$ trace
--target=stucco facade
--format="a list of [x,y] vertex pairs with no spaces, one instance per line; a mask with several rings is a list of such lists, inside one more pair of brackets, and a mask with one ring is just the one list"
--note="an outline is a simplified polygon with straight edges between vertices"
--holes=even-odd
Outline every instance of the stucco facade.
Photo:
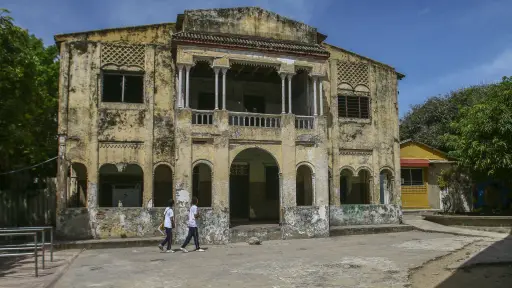
[[192,196],[199,196],[201,213],[200,232],[203,243],[230,243],[230,228],[248,223],[274,223],[280,227],[282,239],[329,236],[329,226],[400,222],[400,152],[398,132],[397,83],[402,76],[391,67],[325,43],[325,36],[315,28],[258,8],[235,8],[230,9],[191,10],[177,16],[177,23],[171,23],[68,34],[55,36],[61,56],[59,115],[58,232],[65,238],[145,237],[154,235],[167,199],[175,198],[178,227],[175,234],[178,240],[184,239],[187,231],[185,220]]

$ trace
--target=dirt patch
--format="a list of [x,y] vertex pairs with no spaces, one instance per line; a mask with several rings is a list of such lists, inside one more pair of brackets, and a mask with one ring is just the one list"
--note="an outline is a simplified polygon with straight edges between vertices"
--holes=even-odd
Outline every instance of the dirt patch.
[[448,287],[452,288],[483,287],[489,288],[506,287],[512,283],[512,263],[508,262],[492,264],[487,264],[465,267],[461,267],[464,263],[489,244],[482,241],[477,241],[455,252],[439,258],[426,264],[420,268],[412,271],[409,278],[413,288]]

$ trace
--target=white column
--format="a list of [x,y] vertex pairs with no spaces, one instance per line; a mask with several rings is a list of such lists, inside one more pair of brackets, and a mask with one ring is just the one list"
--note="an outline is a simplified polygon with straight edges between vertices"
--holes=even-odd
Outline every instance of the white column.
[[320,104],[319,102],[320,108],[320,116],[323,116],[323,83],[322,79],[318,79],[320,80],[319,83],[319,92]]
[[175,85],[176,95],[175,100],[176,98],[176,107],[181,107],[179,95],[179,78],[178,74],[176,74]]
[[309,75],[306,78],[305,84],[306,94],[306,101],[307,109],[308,113],[312,113],[311,108],[311,101],[309,91],[310,84],[308,83],[310,82]]
[[313,76],[313,103],[314,111],[313,115],[315,116],[319,115],[317,113],[317,81],[317,77],[315,76]]
[[189,79],[191,66],[187,65],[186,67],[185,65],[186,71],[186,89],[185,87],[186,93],[186,97],[185,108],[189,108]]
[[223,78],[223,85],[222,94],[223,99],[222,108],[224,110],[226,110],[226,80],[227,68],[222,68]]
[[286,113],[285,100],[286,94],[285,89],[286,83],[285,85],[286,74],[282,73],[283,74],[280,74],[282,82],[282,114],[284,114]]
[[214,68],[215,76],[215,110],[218,110],[219,107],[218,102],[218,80],[219,68]]
[[292,80],[293,74],[289,74],[287,75],[288,79],[288,95],[289,101],[288,103],[289,109],[288,113],[291,114],[292,112],[292,88],[291,83],[292,85]]
[[182,90],[182,77],[183,67],[182,65],[178,65],[178,94],[177,92],[178,102],[179,108],[183,108]]

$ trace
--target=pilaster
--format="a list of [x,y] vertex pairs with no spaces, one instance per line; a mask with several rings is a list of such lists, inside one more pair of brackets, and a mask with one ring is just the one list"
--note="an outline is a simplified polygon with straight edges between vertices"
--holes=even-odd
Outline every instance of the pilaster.
[[146,49],[145,61],[146,65],[145,65],[144,90],[145,93],[144,98],[146,109],[144,124],[146,128],[147,134],[145,138],[144,153],[144,179],[143,200],[142,198],[143,207],[153,207],[153,156],[153,144],[154,136],[153,121],[154,109],[155,65],[155,46],[147,46]]
[[182,242],[186,238],[188,231],[187,223],[188,211],[192,195],[192,150],[191,127],[191,109],[179,109],[175,111],[176,118],[175,145],[176,156],[175,175],[176,206],[175,204],[176,224],[176,240]]
[[282,143],[281,147],[282,151],[282,167],[279,168],[282,175],[281,204],[281,208],[293,207],[296,206],[296,145],[295,141],[296,137],[295,126],[295,116],[292,114],[282,114],[281,119],[282,139]]

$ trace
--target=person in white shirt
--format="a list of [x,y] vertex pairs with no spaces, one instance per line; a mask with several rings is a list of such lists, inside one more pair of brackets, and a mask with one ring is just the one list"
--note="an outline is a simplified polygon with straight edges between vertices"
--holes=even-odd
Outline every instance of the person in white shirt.
[[199,237],[197,225],[196,221],[200,216],[198,212],[197,203],[198,205],[198,198],[193,196],[192,201],[192,205],[190,208],[188,218],[188,227],[189,229],[187,237],[180,249],[184,252],[187,253],[188,251],[185,247],[188,245],[192,237],[194,238],[195,250],[195,251],[199,252],[203,252],[206,250],[201,249],[199,245]]
[[165,252],[169,253],[173,253],[175,252],[171,249],[172,233],[172,229],[174,225],[174,211],[173,213],[174,200],[170,199],[168,203],[168,207],[165,209],[164,214],[164,226],[166,234],[166,237],[161,244],[158,245],[159,249],[163,252],[164,252],[164,245],[167,244],[167,246]]

